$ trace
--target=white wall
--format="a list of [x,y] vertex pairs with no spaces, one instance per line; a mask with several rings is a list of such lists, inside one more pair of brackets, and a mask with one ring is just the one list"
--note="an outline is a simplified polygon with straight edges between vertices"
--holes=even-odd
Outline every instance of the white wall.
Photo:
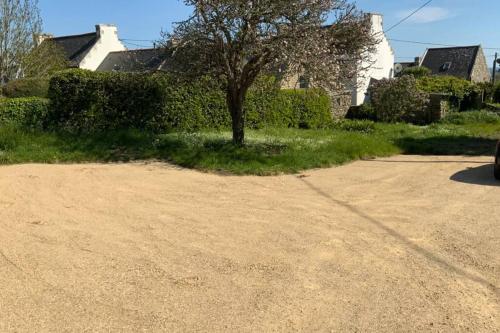
[[98,39],[94,46],[91,49],[80,63],[79,68],[95,71],[103,61],[110,52],[121,51],[127,50],[126,48],[121,42],[118,37],[118,31],[116,26],[110,25],[101,24],[96,26],[96,30]]
[[352,101],[352,105],[358,106],[364,103],[366,99],[366,96],[371,78],[378,80],[384,78],[394,78],[394,72],[395,54],[383,30],[383,16],[378,14],[369,14],[372,24],[372,32],[381,42],[377,45],[375,53],[371,55],[371,60],[366,62],[361,66],[366,67],[371,63],[374,62],[368,70],[363,73],[357,78],[356,87],[353,92]]

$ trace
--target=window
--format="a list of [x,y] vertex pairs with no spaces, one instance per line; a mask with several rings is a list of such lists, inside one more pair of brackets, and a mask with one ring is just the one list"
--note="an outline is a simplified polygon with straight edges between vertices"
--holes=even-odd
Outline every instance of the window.
[[299,81],[299,88],[302,89],[308,89],[309,87],[309,80],[304,76],[300,76]]
[[447,62],[443,64],[440,68],[440,72],[445,72],[449,70],[450,70],[452,63],[453,62]]

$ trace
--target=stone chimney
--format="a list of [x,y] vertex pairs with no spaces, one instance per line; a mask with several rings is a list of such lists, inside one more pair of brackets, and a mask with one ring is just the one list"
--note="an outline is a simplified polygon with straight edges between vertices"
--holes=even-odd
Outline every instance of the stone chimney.
[[37,46],[41,45],[45,40],[50,39],[55,37],[51,34],[41,34],[37,36],[36,39]]

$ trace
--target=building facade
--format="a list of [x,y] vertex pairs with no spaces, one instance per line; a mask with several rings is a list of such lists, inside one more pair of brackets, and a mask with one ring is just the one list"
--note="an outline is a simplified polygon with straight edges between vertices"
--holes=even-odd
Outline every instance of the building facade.
[[355,81],[352,91],[352,106],[358,106],[367,101],[368,96],[367,96],[369,85],[372,80],[380,80],[386,78],[394,78],[394,73],[395,53],[387,37],[384,32],[383,16],[379,14],[369,14],[372,28],[372,34],[379,40],[375,52],[369,55],[367,60],[362,64],[362,68],[367,70],[360,70],[359,74]]

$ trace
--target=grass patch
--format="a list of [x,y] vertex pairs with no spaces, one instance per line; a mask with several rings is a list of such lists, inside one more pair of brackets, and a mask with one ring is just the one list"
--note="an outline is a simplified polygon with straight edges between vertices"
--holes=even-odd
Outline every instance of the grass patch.
[[428,126],[417,126],[405,124],[384,124],[368,122],[344,122],[336,124],[333,129],[323,130],[275,129],[253,130],[247,131],[247,144],[243,147],[237,147],[231,144],[231,134],[226,131],[211,131],[195,133],[170,133],[158,135],[136,131],[118,131],[92,135],[74,135],[63,133],[30,132],[11,127],[0,127],[0,164],[35,163],[116,162],[153,159],[171,162],[184,167],[225,173],[267,175],[283,173],[296,173],[307,169],[333,166],[364,158],[380,157],[403,153],[410,154],[463,155],[492,155],[497,141],[500,137],[500,118],[496,114],[484,113],[473,114],[464,113],[451,115],[441,123]]

